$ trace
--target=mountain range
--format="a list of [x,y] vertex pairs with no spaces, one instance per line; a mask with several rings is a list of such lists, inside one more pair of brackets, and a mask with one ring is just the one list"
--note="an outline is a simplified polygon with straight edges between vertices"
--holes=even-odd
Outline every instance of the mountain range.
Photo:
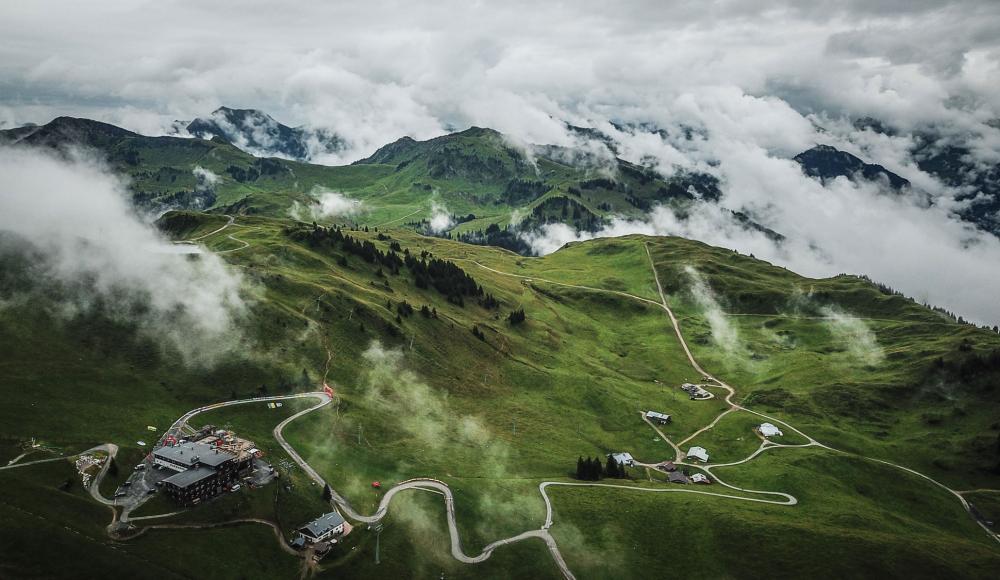
[[[475,127],[421,142],[405,136],[350,165],[332,166],[307,163],[316,156],[342,151],[346,143],[333,133],[283,125],[259,110],[221,107],[208,116],[188,123],[182,132],[195,138],[176,136],[147,137],[109,124],[63,116],[45,124],[0,131],[0,141],[58,148],[74,142],[100,151],[115,169],[129,176],[135,203],[156,213],[169,209],[198,209],[284,216],[295,203],[306,209],[315,208],[317,191],[336,190],[367,203],[366,222],[393,221],[435,209],[447,216],[446,225],[432,233],[457,236],[468,242],[497,245],[526,254],[530,249],[517,232],[531,231],[546,223],[564,223],[582,231],[595,231],[615,217],[642,218],[657,204],[666,204],[683,216],[688,208],[702,201],[719,202],[722,184],[712,174],[679,172],[666,179],[651,168],[617,158],[613,139],[593,128],[569,127],[572,132],[603,144],[608,154],[602,156],[569,147],[519,145],[492,129]],[[960,217],[1000,236],[1000,169],[972,171],[967,160],[968,150],[960,146],[932,147],[928,136],[914,154],[921,168],[959,191]],[[888,169],[822,143],[793,157],[805,174],[824,182],[838,177],[869,181],[896,193],[912,188],[909,181]],[[742,227],[761,232],[779,242],[784,235],[763,225],[744,207],[726,209]],[[193,172],[197,166],[218,176],[212,187],[204,187]],[[431,233],[430,223],[415,219],[414,226]],[[863,127],[888,131],[872,119]],[[309,210],[318,220],[333,217]]]

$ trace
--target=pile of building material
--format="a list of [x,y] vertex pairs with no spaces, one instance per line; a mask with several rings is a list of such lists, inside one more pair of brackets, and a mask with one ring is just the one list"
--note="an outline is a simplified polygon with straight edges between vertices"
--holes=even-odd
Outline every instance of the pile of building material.
[[665,425],[671,422],[671,416],[667,414],[661,413],[654,411],[646,411],[644,415],[648,419],[656,422],[661,425]]
[[101,467],[108,458],[105,456],[100,456],[85,454],[78,457],[75,462],[75,466],[81,477],[84,487],[89,487],[93,477],[99,472]]

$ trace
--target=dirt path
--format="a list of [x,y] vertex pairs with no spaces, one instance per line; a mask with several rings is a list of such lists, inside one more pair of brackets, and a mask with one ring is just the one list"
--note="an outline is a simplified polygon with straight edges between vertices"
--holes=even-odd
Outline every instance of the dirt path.
[[408,214],[403,216],[383,223],[377,224],[370,227],[382,227],[396,223],[426,210],[422,207]]
[[234,216],[224,214],[228,219],[227,223],[217,229],[202,235],[184,240],[176,242],[177,243],[192,243],[211,236],[224,230],[234,224],[235,220]]

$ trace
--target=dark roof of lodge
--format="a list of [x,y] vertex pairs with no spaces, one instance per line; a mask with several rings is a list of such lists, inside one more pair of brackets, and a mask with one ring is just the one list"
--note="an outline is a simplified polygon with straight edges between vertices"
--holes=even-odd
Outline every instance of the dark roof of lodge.
[[345,520],[338,512],[334,511],[323,515],[302,527],[298,530],[302,534],[314,538],[318,538],[322,536],[332,529],[342,524]]
[[235,458],[235,455],[206,444],[197,442],[189,442],[171,446],[163,446],[153,451],[154,456],[168,461],[191,467],[195,462],[215,468],[228,460]]
[[163,480],[165,484],[170,484],[183,489],[205,479],[215,474],[216,470],[203,466],[199,466],[175,474]]

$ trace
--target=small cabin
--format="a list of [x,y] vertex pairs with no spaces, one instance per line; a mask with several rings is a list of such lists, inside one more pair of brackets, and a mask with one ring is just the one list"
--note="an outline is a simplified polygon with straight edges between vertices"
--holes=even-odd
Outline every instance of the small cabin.
[[671,416],[667,414],[661,413],[654,411],[645,411],[645,417],[650,420],[655,422],[661,425],[665,425],[671,422]]

